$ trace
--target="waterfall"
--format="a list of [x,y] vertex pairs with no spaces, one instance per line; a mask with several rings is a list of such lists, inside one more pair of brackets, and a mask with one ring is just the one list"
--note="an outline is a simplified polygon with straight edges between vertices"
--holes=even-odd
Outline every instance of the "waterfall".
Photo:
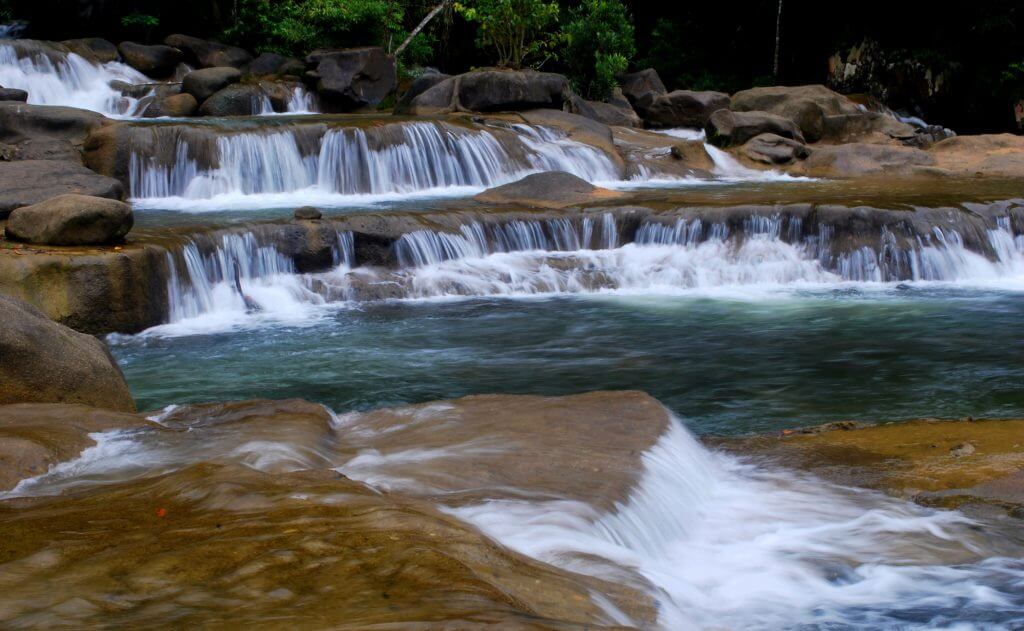
[[92,110],[110,116],[123,116],[136,114],[141,99],[126,96],[111,86],[111,82],[118,81],[130,84],[150,83],[148,78],[126,65],[116,62],[97,65],[74,53],[48,49],[27,41],[20,41],[16,44],[0,42],[0,86],[28,91],[28,104],[60,105]]
[[[179,135],[172,155],[146,155],[133,151],[130,158],[130,188],[132,197],[140,204],[171,208],[224,207],[233,203],[250,204],[312,201],[322,202],[324,198],[394,195],[465,187],[482,188],[497,185],[540,170],[563,170],[592,181],[617,178],[616,167],[603,152],[548,130],[504,132],[465,128],[439,121],[382,125],[378,127],[331,129],[322,134],[315,148],[299,147],[300,126],[267,133],[235,133],[216,137],[214,168],[200,168],[192,157],[196,152],[184,135]],[[154,128],[152,134],[176,133]],[[271,199],[257,196],[277,195]]]
[[296,114],[312,114],[318,112],[317,100],[315,94],[309,91],[303,85],[297,85],[291,89],[288,97],[286,111],[282,112],[276,112],[273,108],[272,103],[268,96],[264,94],[257,102],[254,106],[253,111],[255,115],[265,116],[283,114],[283,115]]

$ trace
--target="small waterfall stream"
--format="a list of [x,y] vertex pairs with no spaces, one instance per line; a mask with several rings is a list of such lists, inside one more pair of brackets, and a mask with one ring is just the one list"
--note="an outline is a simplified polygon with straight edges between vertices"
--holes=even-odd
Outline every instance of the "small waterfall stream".
[[28,91],[28,104],[60,105],[87,109],[115,117],[135,115],[142,99],[126,96],[110,85],[113,80],[135,85],[147,83],[151,80],[127,65],[116,62],[97,65],[76,54],[43,47],[26,40],[19,40],[17,44],[0,42],[0,86]]

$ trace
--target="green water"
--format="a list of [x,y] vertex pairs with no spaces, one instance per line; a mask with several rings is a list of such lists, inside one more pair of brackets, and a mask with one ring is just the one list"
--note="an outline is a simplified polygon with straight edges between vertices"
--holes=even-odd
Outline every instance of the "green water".
[[114,339],[112,346],[142,410],[178,403],[232,399],[299,397],[323,403],[340,412],[483,393],[564,394],[603,389],[639,389],[651,393],[683,417],[698,433],[744,433],[847,419],[882,421],[924,417],[1024,417],[1024,293],[935,287],[862,287],[734,298],[588,296],[528,300],[476,299],[447,302],[401,302],[313,308],[300,325],[265,324],[211,334],[147,335]]

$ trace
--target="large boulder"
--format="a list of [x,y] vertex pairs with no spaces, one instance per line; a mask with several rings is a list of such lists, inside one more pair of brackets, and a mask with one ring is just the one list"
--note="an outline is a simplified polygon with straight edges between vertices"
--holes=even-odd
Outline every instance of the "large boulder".
[[562,208],[615,199],[621,197],[622,193],[594,186],[581,178],[566,172],[553,171],[533,174],[511,183],[486,190],[474,197],[478,201],[490,204],[517,205],[539,208]]
[[813,152],[800,166],[800,171],[808,175],[823,177],[853,177],[869,175],[912,175],[934,172],[935,158],[927,152],[915,148],[891,144],[848,143],[839,145],[816,146]]
[[635,105],[636,101],[648,93],[659,94],[665,94],[667,90],[656,70],[649,68],[637,72],[620,75],[618,79],[622,92],[627,99]]
[[748,158],[754,161],[769,164],[788,164],[798,160],[806,159],[810,155],[810,151],[805,145],[794,140],[769,133],[764,133],[753,138],[743,145],[742,152]]
[[117,200],[76,194],[63,194],[36,204],[15,209],[11,212],[5,227],[5,232],[8,239],[38,244],[66,246],[103,245],[121,242],[133,225],[133,214],[130,205]]
[[76,162],[57,160],[22,160],[11,162],[0,162],[0,218],[6,217],[12,209],[33,205],[55,196],[70,193],[120,200],[124,198],[124,187],[119,180],[98,174]]
[[614,126],[635,128],[641,126],[640,118],[627,101],[625,104],[593,101],[586,100],[576,95],[571,95],[566,101],[565,108],[568,112],[588,118],[610,126]]
[[452,112],[458,109],[457,96],[458,77],[452,77],[443,79],[412,98],[408,103],[402,102],[395,108],[395,114],[424,115],[429,115]]
[[30,105],[18,102],[0,102],[0,142],[9,143],[18,143],[26,140],[49,139],[65,140],[80,146],[88,134],[109,122],[102,114],[86,110],[62,106]]
[[691,127],[702,128],[708,121],[712,113],[720,109],[727,109],[731,106],[729,96],[722,92],[678,90],[667,94],[658,94],[650,92],[636,99],[635,106],[648,127],[657,128]]
[[105,39],[93,37],[67,40],[60,42],[72,52],[97,63],[104,63],[116,61],[120,58],[117,47],[112,43]]
[[155,78],[166,78],[172,75],[177,65],[183,61],[184,57],[179,49],[164,45],[145,45],[127,41],[122,43],[117,47],[125,63],[146,75]]
[[379,47],[364,47],[342,50],[316,50],[307,57],[307,65],[315,68],[311,78],[315,79],[317,91],[323,103],[329,108],[344,111],[353,111],[378,106],[397,86],[395,59]]
[[913,138],[915,129],[891,116],[866,110],[850,99],[821,85],[806,85],[792,87],[778,86],[754,88],[736,93],[732,98],[732,109],[739,111],[764,111],[788,118],[797,124],[807,141],[812,142],[827,140],[846,142],[856,137],[878,131],[895,138]]
[[181,93],[161,97],[157,96],[146,108],[143,112],[143,117],[149,118],[166,117],[188,117],[194,115],[198,107],[198,103],[195,97],[190,94]]
[[181,34],[172,34],[164,39],[164,44],[181,51],[187,63],[200,68],[206,68],[228,66],[241,69],[252,61],[252,56],[246,51],[240,48]]
[[202,103],[216,92],[230,85],[238,82],[241,78],[241,72],[236,68],[228,66],[221,66],[196,70],[186,75],[182,81],[182,91],[192,95],[198,103]]
[[59,139],[47,139],[43,138],[26,140],[15,144],[0,144],[0,160],[6,161],[23,160],[66,160],[82,164],[82,155],[78,148],[68,141]]
[[53,322],[33,307],[17,299],[0,295],[0,374],[0,404],[25,403],[76,403],[99,408],[130,412],[135,410],[134,402],[120,370],[102,341]]
[[14,88],[4,88],[0,87],[0,101],[26,102],[28,97],[27,91]]
[[563,75],[526,70],[519,71],[503,70],[486,70],[470,72],[459,76],[458,98],[461,108],[471,111],[509,111],[538,108],[561,109],[569,90],[568,80]]
[[233,84],[216,92],[204,101],[199,108],[200,114],[204,116],[243,116],[257,113],[259,105],[265,95],[260,86],[249,84]]
[[411,107],[414,99],[435,86],[451,78],[449,75],[434,71],[425,73],[415,79],[404,93],[396,104],[394,110],[394,114],[406,114],[411,113]]
[[260,76],[283,74],[292,74],[301,75],[305,70],[304,64],[295,58],[286,57],[280,54],[267,52],[259,55],[243,68],[244,72],[251,75]]
[[801,142],[805,141],[800,129],[792,120],[766,112],[736,112],[725,109],[721,109],[711,115],[705,127],[708,141],[716,146],[725,147],[743,144],[752,138],[761,134],[770,133]]

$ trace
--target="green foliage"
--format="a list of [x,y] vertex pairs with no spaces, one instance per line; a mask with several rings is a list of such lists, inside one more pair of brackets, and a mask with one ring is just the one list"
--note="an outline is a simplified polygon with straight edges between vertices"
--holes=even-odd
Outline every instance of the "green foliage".
[[127,28],[135,28],[150,29],[159,25],[159,18],[155,16],[141,13],[132,13],[121,17],[121,25]]
[[497,56],[497,65],[504,67],[520,68],[527,64],[537,66],[556,56],[556,49],[562,38],[551,29],[559,20],[559,5],[555,2],[547,2],[543,0],[469,0],[454,3],[454,9],[468,21],[477,24],[477,45],[482,48],[493,48]]
[[[421,17],[418,13],[407,10],[414,4],[418,10],[422,2],[391,0],[239,0],[234,25],[225,31],[223,38],[252,48],[259,52],[275,52],[287,55],[301,56],[316,48],[323,48],[365,45],[380,45],[390,52],[398,46],[411,29],[406,28],[405,21],[407,14],[415,21]],[[407,63],[420,63],[429,58],[435,38],[427,33],[421,33],[410,45],[405,54]]]
[[567,47],[563,60],[576,90],[589,99],[598,100],[608,97],[617,84],[616,77],[627,69],[630,61],[636,54],[634,28],[626,8],[620,0],[586,0],[570,12],[571,19],[565,28]]

